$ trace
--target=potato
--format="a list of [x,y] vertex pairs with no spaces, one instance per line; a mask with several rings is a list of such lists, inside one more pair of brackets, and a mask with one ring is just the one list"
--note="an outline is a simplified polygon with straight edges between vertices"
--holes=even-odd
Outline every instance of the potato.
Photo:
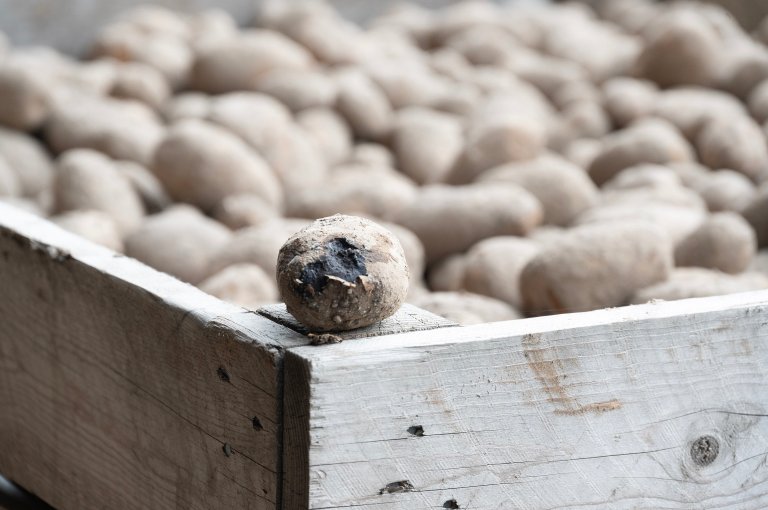
[[225,127],[240,137],[261,154],[271,145],[277,143],[283,132],[291,126],[291,113],[286,107],[273,98],[259,93],[241,92],[217,96],[210,101],[209,106],[208,120]]
[[540,154],[547,138],[542,125],[527,117],[510,117],[477,125],[470,128],[464,149],[459,159],[448,177],[448,182],[455,184],[465,184],[473,181],[483,172],[489,169],[506,163],[530,160]]
[[648,27],[645,45],[636,64],[639,75],[656,83],[662,87],[670,87],[688,85],[708,86],[714,84],[726,62],[718,35],[701,17],[692,11],[679,9],[659,18],[658,23]]
[[663,166],[671,169],[677,175],[684,186],[696,190],[700,189],[703,186],[711,179],[713,172],[704,166],[694,161],[689,162],[675,163],[669,163]]
[[123,176],[125,176],[140,199],[146,212],[151,213],[156,213],[166,208],[171,204],[171,200],[163,186],[154,174],[146,168],[134,162],[128,161],[114,161],[114,165]]
[[191,84],[194,89],[214,94],[220,94],[242,90],[257,90],[260,82],[270,70],[281,68],[290,69],[309,69],[314,60],[307,50],[279,33],[265,30],[251,29],[235,37],[214,40],[197,51],[190,75]]
[[763,275],[768,277],[768,250],[762,249],[757,252],[750,265],[749,271],[763,274]]
[[328,170],[320,149],[303,129],[292,123],[281,132],[275,132],[280,135],[273,143],[259,150],[282,184],[285,191],[286,200],[290,200],[291,196],[299,191],[308,187],[319,186],[327,180]]
[[718,90],[698,88],[687,88],[683,87],[663,91],[658,94],[653,110],[653,115],[661,118],[671,123],[689,140],[694,141],[701,127],[711,119],[716,118],[730,118],[734,116],[743,115],[746,111],[743,105],[735,98],[729,94]]
[[577,64],[560,59],[534,53],[530,53],[527,57],[511,65],[517,76],[533,85],[549,97],[553,97],[557,90],[565,84],[572,82],[589,80],[585,70]]
[[606,81],[602,86],[602,90],[605,109],[615,125],[620,128],[625,127],[640,119],[648,116],[653,112],[655,104],[658,98],[658,88],[652,82],[624,77],[619,77]]
[[158,70],[165,78],[172,89],[177,89],[186,83],[193,58],[192,52],[187,43],[174,35],[160,32],[148,33],[132,23],[120,22],[105,27],[98,35],[91,51],[91,57],[110,57],[120,61],[140,62],[148,65]]
[[573,12],[573,8],[581,4],[571,4],[565,9],[560,9],[560,16],[554,16],[549,20],[551,24],[543,35],[542,48],[545,53],[577,63],[586,70],[593,81],[600,82],[619,74],[625,74],[642,49],[638,38],[622,33],[609,24],[594,21],[590,12],[586,9],[581,12]]
[[462,150],[463,144],[463,136],[460,121],[453,116],[420,108],[408,108],[398,112],[392,139],[392,144],[397,162],[397,168],[418,183],[429,184],[443,181],[453,166]]
[[204,280],[198,285],[201,290],[219,298],[248,309],[255,310],[264,305],[279,301],[277,286],[273,279],[259,266],[252,264],[237,264],[228,267]]
[[519,45],[515,38],[508,31],[501,27],[478,25],[455,33],[445,41],[444,46],[455,50],[472,64],[478,66],[497,66],[502,67],[514,58],[514,54]]
[[660,3],[648,0],[612,0],[605,2],[601,2],[595,5],[597,11],[600,17],[614,23],[625,30],[631,33],[640,33],[647,27],[652,25],[662,8]]
[[530,161],[506,164],[487,171],[479,177],[481,182],[508,182],[516,184],[530,192],[541,202],[544,213],[543,223],[566,226],[577,216],[597,203],[599,191],[584,171],[562,158],[552,155],[545,155]]
[[432,264],[429,268],[427,275],[428,288],[435,292],[442,291],[459,291],[463,289],[467,263],[467,258],[465,253],[451,255]]
[[425,259],[425,254],[423,245],[419,239],[413,232],[402,226],[394,223],[381,221],[373,219],[377,223],[392,233],[399,241],[404,251],[406,261],[409,269],[410,279],[409,296],[411,290],[416,287],[424,287]]
[[327,165],[336,166],[349,158],[352,148],[352,135],[349,127],[344,119],[340,115],[330,108],[309,108],[296,115],[296,123],[306,132],[309,138],[317,147]]
[[309,220],[285,218],[275,218],[257,226],[245,228],[237,231],[230,241],[218,247],[212,255],[207,271],[207,275],[212,275],[232,265],[246,263],[258,265],[272,277],[276,276],[276,264],[278,253],[282,245],[295,233],[309,224]]
[[629,190],[641,188],[660,189],[679,189],[682,185],[682,180],[676,171],[669,167],[665,166],[650,164],[640,164],[624,169],[604,184],[602,188],[604,191],[621,190]]
[[49,219],[62,228],[78,235],[95,243],[106,247],[114,251],[119,252],[123,252],[123,242],[118,226],[113,218],[108,214],[99,210],[74,210]]
[[421,295],[411,300],[413,304],[435,314],[462,325],[467,325],[519,319],[521,317],[519,313],[504,302],[485,296],[464,292],[434,292]]
[[433,11],[416,4],[408,3],[393,4],[386,12],[385,12],[372,21],[372,27],[377,28],[392,28],[403,32],[412,38],[421,47],[425,48],[431,45],[432,32],[435,21],[435,15]]
[[271,97],[254,93],[236,93],[221,96],[213,101],[211,107],[210,120],[227,128],[248,143],[269,165],[284,187],[285,195],[290,197],[293,192],[306,186],[319,185],[327,176],[327,168],[317,146],[312,141],[307,134],[292,122],[288,110],[282,105]]
[[113,161],[102,154],[88,149],[74,149],[61,155],[58,160],[53,184],[54,198],[54,210],[59,213],[80,210],[97,210],[108,214],[115,222],[121,235],[125,236],[135,230],[142,223],[144,212],[141,201],[128,180],[116,167]]
[[119,22],[130,24],[133,27],[145,34],[155,34],[159,33],[168,35],[183,40],[191,38],[191,31],[189,26],[179,13],[164,7],[155,5],[141,5],[132,8],[122,13],[119,17]]
[[186,16],[186,21],[190,32],[189,39],[193,51],[198,51],[214,41],[237,36],[239,28],[236,21],[230,13],[220,8],[214,8],[201,11],[194,12]]
[[99,151],[115,159],[131,160],[146,166],[150,163],[156,147],[163,135],[164,129],[154,113],[146,106],[137,102],[78,95],[57,101],[45,126],[45,138],[52,149],[57,153],[76,148],[86,148]]
[[723,117],[715,119],[711,119],[703,125],[696,138],[695,142],[701,163],[712,169],[726,168],[737,171],[758,182],[768,177],[768,148],[765,137],[760,127],[751,119],[746,116],[735,116],[727,118]]
[[473,185],[453,187],[442,185],[431,185],[422,187],[417,198],[401,211],[395,221],[414,232],[424,244],[427,261],[431,263],[445,256],[466,250],[475,243],[485,238],[502,235],[525,235],[542,222],[543,215],[542,206],[532,194],[513,184],[482,183]]
[[674,243],[680,242],[703,223],[707,214],[702,210],[686,205],[658,202],[645,205],[641,200],[635,203],[623,204],[619,202],[613,204],[601,205],[586,211],[575,220],[573,224],[577,226],[583,225],[608,226],[614,223],[621,223],[632,220],[648,223],[664,234]]
[[0,124],[12,129],[22,131],[31,131],[40,127],[50,114],[52,89],[49,76],[39,74],[37,69],[13,63],[4,63],[0,62],[0,106]]
[[411,107],[426,107],[438,102],[447,92],[450,88],[449,82],[435,73],[420,59],[390,57],[388,58],[375,59],[365,63],[364,71],[382,91],[390,104],[396,109]]
[[310,51],[317,59],[329,65],[343,65],[360,63],[370,56],[371,50],[368,40],[359,27],[330,12],[307,11],[287,17],[280,29]]
[[18,197],[21,193],[21,185],[16,173],[9,165],[5,159],[0,154],[0,197]]
[[749,112],[758,123],[762,124],[768,121],[768,78],[759,83],[750,94],[747,101]]
[[312,186],[296,191],[287,197],[286,209],[289,216],[312,218],[319,218],[339,213],[348,214],[368,215],[384,220],[394,220],[418,197],[418,190],[414,183],[402,175],[386,167],[349,164],[335,169],[333,174],[321,185]]
[[768,276],[755,272],[747,272],[736,275],[725,274],[716,270],[700,268],[679,268],[673,270],[667,280],[658,283],[639,290],[633,295],[630,301],[634,304],[641,304],[653,300],[663,300],[667,301],[710,296],[719,296],[736,293],[768,289]]
[[213,216],[215,219],[233,230],[237,230],[248,227],[261,225],[270,220],[277,218],[278,214],[274,206],[265,201],[261,196],[251,193],[229,195],[222,200],[213,212]]
[[352,216],[336,215],[317,220],[291,237],[280,249],[277,264],[277,280],[280,294],[289,312],[312,332],[343,331],[367,326],[383,320],[396,312],[405,300],[408,291],[409,271],[402,246],[393,234],[372,221]]
[[196,92],[186,92],[170,98],[162,107],[162,115],[169,124],[184,119],[204,119],[208,117],[210,113],[211,98],[205,94]]
[[394,117],[391,104],[380,88],[364,73],[355,69],[346,69],[337,74],[338,93],[336,105],[337,110],[347,121],[355,135],[366,140],[379,141],[386,139],[389,135],[393,127]]
[[747,221],[738,214],[731,212],[721,212],[712,215],[700,226],[679,243],[675,249],[675,265],[680,266],[695,266],[719,270],[726,273],[736,274],[745,271],[749,266],[757,250],[757,241],[755,232]]
[[724,169],[709,173],[706,180],[701,181],[692,186],[706,202],[708,208],[711,212],[728,211],[740,212],[748,206],[756,195],[756,188],[749,178],[738,172]]
[[140,228],[125,239],[125,253],[157,269],[168,273],[184,281],[194,284],[201,282],[209,275],[209,268],[213,255],[230,241],[232,234],[227,228],[215,221],[204,216],[196,209],[187,205],[176,205],[146,219]]
[[256,89],[265,94],[272,96],[295,112],[314,107],[330,107],[335,103],[337,92],[337,86],[333,79],[322,73],[314,70],[285,68],[277,68],[269,71],[259,78]]
[[124,99],[132,99],[142,102],[156,110],[160,109],[169,98],[171,94],[170,86],[160,72],[147,64],[133,62],[123,64],[117,67],[116,75],[110,93],[114,97]]
[[30,197],[35,196],[51,185],[53,174],[53,164],[44,146],[36,139],[23,133],[0,127],[0,156],[16,175],[19,186],[19,192],[24,196]]
[[747,207],[742,212],[743,217],[751,224],[756,233],[759,247],[762,248],[768,246],[768,185],[764,184],[758,188],[757,193]]
[[605,138],[601,151],[592,162],[588,169],[589,174],[598,185],[602,185],[623,169],[642,163],[649,163],[662,164],[673,162],[684,162],[693,160],[694,155],[690,146],[682,136],[669,123],[656,119],[644,119],[622,130],[612,134]]
[[359,143],[354,146],[348,160],[349,164],[359,164],[372,166],[395,167],[395,160],[394,155],[390,152],[388,148],[382,145],[374,143]]
[[282,201],[282,192],[279,182],[262,158],[235,136],[213,124],[197,120],[185,120],[171,127],[157,149],[152,167],[153,171],[170,195],[175,199],[193,204],[207,211],[213,210],[227,195],[251,192],[257,194],[274,207],[279,207]]
[[728,64],[721,79],[721,87],[745,101],[760,82],[768,78],[768,56],[764,46],[744,38],[732,46],[727,54]]
[[475,26],[492,27],[497,26],[501,13],[498,5],[488,2],[459,2],[447,5],[437,12],[433,32],[433,40],[440,45],[444,44],[448,40],[457,34]]
[[696,192],[676,184],[671,186],[655,187],[640,187],[621,189],[604,190],[601,197],[601,205],[606,206],[614,205],[623,206],[652,206],[658,204],[685,207],[704,213],[707,209],[704,201]]
[[593,84],[587,81],[575,81],[566,83],[555,90],[552,98],[552,102],[561,113],[565,110],[574,105],[585,103],[599,104],[602,100],[599,89]]
[[544,314],[583,311],[626,304],[634,292],[649,285],[665,280],[671,271],[673,263],[672,246],[668,238],[651,225],[641,222],[624,221],[574,228],[544,248],[530,260],[521,273],[520,285],[525,311],[530,314]]
[[611,128],[611,121],[604,109],[596,102],[585,101],[569,104],[561,113],[561,123],[554,134],[550,134],[549,147],[559,147],[572,140],[583,138],[598,138],[607,134]]
[[467,252],[463,288],[471,292],[492,297],[505,302],[518,310],[523,306],[519,285],[521,272],[527,264],[541,249],[539,243],[523,238],[508,236],[491,238],[480,241]]
[[470,115],[477,107],[481,99],[481,93],[477,86],[464,83],[453,83],[436,98],[431,105],[433,109],[447,113],[466,117]]
[[525,125],[536,136],[536,141],[541,137],[545,138],[540,142],[545,144],[547,132],[555,117],[555,111],[545,96],[533,86],[517,78],[513,75],[509,75],[507,80],[502,83],[499,90],[493,89],[488,92],[476,106],[467,120],[469,131],[481,131],[491,125],[516,122]]
[[580,168],[584,169],[588,168],[597,155],[601,152],[602,144],[601,140],[589,139],[579,139],[568,142],[562,151],[563,156]]

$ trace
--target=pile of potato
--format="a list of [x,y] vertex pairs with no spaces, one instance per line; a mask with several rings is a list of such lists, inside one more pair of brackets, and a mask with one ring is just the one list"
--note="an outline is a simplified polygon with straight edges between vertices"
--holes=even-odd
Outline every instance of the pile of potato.
[[484,1],[461,2],[437,12],[403,4],[361,29],[320,2],[269,3],[252,27],[240,28],[221,10],[182,15],[155,6],[134,9],[100,31],[86,60],[77,61],[46,48],[14,48],[0,41],[0,193],[4,200],[47,217],[62,227],[165,271],[210,293],[249,308],[276,301],[275,268],[279,247],[310,220],[340,212],[368,217],[390,229],[403,243],[412,279],[408,301],[465,324],[646,302],[768,288],[768,23],[749,35],[720,7],[689,2],[654,3],[640,0],[603,0],[593,8],[577,3],[516,7]]

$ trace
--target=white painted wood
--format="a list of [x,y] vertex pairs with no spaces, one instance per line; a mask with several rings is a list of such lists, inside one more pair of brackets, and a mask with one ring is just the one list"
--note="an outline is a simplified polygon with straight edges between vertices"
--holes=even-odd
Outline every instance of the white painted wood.
[[279,501],[280,443],[282,435],[281,358],[285,347],[307,344],[305,338],[252,312],[226,304],[164,274],[67,233],[49,223],[0,204],[0,472],[60,510],[109,509],[203,509],[226,508],[276,510]]
[[[283,491],[285,508],[399,510],[455,508],[468,509],[657,508],[680,509],[707,508],[764,509],[768,502],[768,291],[657,304],[384,337],[315,348],[291,348],[284,362],[292,384],[286,387],[285,472]],[[705,447],[718,442],[717,455]]]

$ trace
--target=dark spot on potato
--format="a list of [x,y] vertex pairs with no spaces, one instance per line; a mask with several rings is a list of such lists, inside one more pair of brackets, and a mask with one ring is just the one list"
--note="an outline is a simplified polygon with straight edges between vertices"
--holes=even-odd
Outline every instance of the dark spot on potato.
[[254,430],[259,431],[263,430],[263,426],[258,417],[254,416],[251,420],[252,426]]
[[447,501],[443,504],[443,508],[450,509],[460,509],[459,505],[455,499],[451,499]]
[[366,250],[359,249],[344,238],[333,238],[324,245],[324,255],[317,260],[306,265],[300,273],[300,291],[309,298],[317,292],[321,292],[327,286],[328,276],[336,277],[351,283],[355,282],[359,276],[367,275],[365,260]]

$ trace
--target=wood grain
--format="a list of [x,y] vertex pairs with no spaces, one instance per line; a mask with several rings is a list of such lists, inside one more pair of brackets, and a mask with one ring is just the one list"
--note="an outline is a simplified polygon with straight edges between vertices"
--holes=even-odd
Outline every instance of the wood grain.
[[279,502],[281,422],[281,361],[284,348],[307,343],[305,338],[256,314],[226,304],[168,276],[156,272],[135,261],[96,246],[15,209],[0,205],[0,280],[3,292],[0,306],[0,472],[61,510],[97,508],[124,509],[275,509]]
[[[404,304],[395,314],[388,318],[369,326],[348,331],[333,333],[341,340],[359,339],[415,331],[422,331],[439,328],[457,326],[454,322],[409,304]],[[259,308],[258,313],[282,325],[307,336],[311,332],[287,311],[285,304],[281,303]]]
[[[295,505],[284,508],[399,510],[455,508],[467,509],[658,508],[676,509],[705,508],[758,509],[768,507],[768,292],[655,304],[393,336],[318,348],[290,348],[285,363],[297,374],[286,391],[286,402],[302,402],[301,394],[310,394],[312,403],[285,409],[293,415],[292,441],[286,441],[285,460],[293,459],[296,476],[285,478],[284,491]],[[304,372],[304,385],[296,379]],[[303,430],[298,423],[306,415]]]

